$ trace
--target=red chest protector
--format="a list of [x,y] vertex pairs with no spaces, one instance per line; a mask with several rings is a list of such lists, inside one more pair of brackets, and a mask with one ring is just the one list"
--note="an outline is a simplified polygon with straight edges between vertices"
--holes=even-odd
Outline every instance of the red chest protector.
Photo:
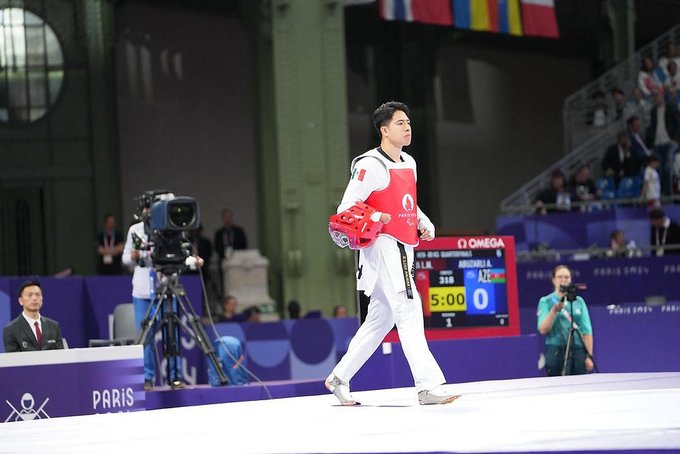
[[365,203],[380,212],[391,214],[391,221],[382,227],[381,235],[387,235],[407,245],[415,246],[419,243],[417,229],[417,198],[415,174],[413,169],[408,168],[395,169],[395,168],[388,169],[391,180],[385,189],[374,192],[366,199]]

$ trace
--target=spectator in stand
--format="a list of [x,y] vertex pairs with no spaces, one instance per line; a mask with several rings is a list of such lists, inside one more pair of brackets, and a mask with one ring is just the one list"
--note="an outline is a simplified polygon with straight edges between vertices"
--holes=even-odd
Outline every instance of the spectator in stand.
[[678,67],[675,61],[670,61],[667,66],[667,76],[664,82],[664,91],[666,95],[666,99],[667,103],[672,104],[673,108],[677,111],[678,107],[678,102],[680,99],[680,73],[678,73]]
[[630,146],[634,156],[641,165],[646,162],[647,158],[651,155],[652,151],[648,147],[645,141],[639,133],[642,131],[640,118],[637,116],[631,116],[627,121],[627,128]]
[[622,131],[617,136],[617,143],[609,147],[605,153],[602,163],[602,169],[606,177],[613,177],[617,188],[621,178],[625,176],[630,176],[639,175],[641,166],[640,162],[631,149],[631,145],[628,132]]
[[655,107],[651,111],[647,143],[654,147],[654,152],[659,158],[660,164],[659,171],[659,175],[661,179],[662,194],[670,194],[672,169],[673,158],[674,150],[677,146],[678,135],[680,132],[680,122],[677,109],[671,104],[666,103],[663,92],[659,91],[654,94]]
[[591,173],[589,165],[584,162],[570,179],[569,188],[571,188],[570,195],[572,203],[577,202],[578,206],[573,207],[575,210],[586,211],[588,210],[588,203],[599,198],[599,193],[597,187],[591,177]]
[[[668,254],[680,254],[680,226],[677,222],[670,219],[661,208],[655,208],[650,210],[648,216],[650,221],[651,229],[650,245],[652,246],[652,254],[659,257]],[[672,247],[670,250],[668,246]]]
[[653,154],[648,158],[646,167],[644,171],[643,184],[641,191],[641,197],[644,203],[651,207],[659,207],[661,204],[660,200],[661,192],[660,180],[658,172],[659,163],[659,159],[657,155]]
[[587,124],[591,126],[600,128],[606,126],[609,122],[607,108],[607,104],[604,93],[598,89],[591,97],[591,110],[588,114],[587,120]]
[[623,230],[614,230],[610,235],[610,247],[605,254],[609,257],[638,257],[642,256],[642,251],[637,246],[633,240],[627,242]]
[[333,313],[333,317],[338,318],[343,318],[347,316],[347,310],[345,306],[343,305],[336,305],[334,308]]
[[626,245],[624,233],[622,230],[614,230],[610,235],[610,247],[607,252],[607,256],[613,257],[614,256],[625,256],[625,247]]
[[642,92],[646,97],[650,97],[655,93],[659,91],[661,87],[660,83],[654,73],[655,67],[653,59],[649,56],[643,57],[641,68],[638,74],[638,86]]
[[229,258],[234,250],[243,250],[248,248],[247,243],[247,238],[243,228],[233,223],[234,216],[232,211],[224,208],[221,213],[223,224],[221,228],[215,231],[214,236],[214,244],[218,257],[218,267],[220,279],[220,294],[224,295],[225,291],[224,286],[224,277],[222,263],[225,258]]
[[299,319],[301,314],[301,307],[298,301],[296,300],[290,300],[287,307],[290,319]]
[[251,307],[245,310],[244,313],[246,317],[246,321],[252,323],[259,323],[261,320],[261,310],[256,306],[251,306]]
[[614,108],[613,113],[613,120],[619,120],[623,119],[626,105],[625,96],[623,91],[620,88],[616,87],[611,90],[611,94]]
[[649,116],[652,105],[644,96],[639,86],[635,86],[632,91],[632,98],[627,101],[624,113],[625,119],[628,121],[632,116],[637,116],[640,122],[640,130],[644,129],[644,126],[649,123]]
[[228,209],[223,209],[221,214],[222,216],[223,226],[215,232],[214,242],[216,251],[220,259],[220,261],[229,256],[233,250],[240,250],[247,249],[247,238],[243,228],[233,223],[233,212]]
[[676,66],[680,66],[680,57],[677,53],[677,46],[673,41],[669,41],[666,46],[666,51],[665,55],[660,58],[658,62],[658,66],[664,75],[665,80],[669,75],[668,67],[669,63],[674,62]]
[[551,175],[550,184],[547,188],[540,192],[534,201],[534,205],[538,213],[545,214],[549,212],[565,212],[571,210],[571,199],[566,187],[566,180],[564,174],[559,170],[555,170]]
[[223,303],[222,313],[217,321],[222,322],[227,322],[236,321],[235,316],[237,315],[238,301],[236,297],[232,295],[228,295],[224,298]]
[[103,220],[103,230],[97,234],[97,251],[98,257],[97,274],[104,275],[119,275],[123,273],[122,260],[122,255],[125,244],[125,239],[120,231],[115,228],[116,224],[115,217],[110,214],[106,214]]

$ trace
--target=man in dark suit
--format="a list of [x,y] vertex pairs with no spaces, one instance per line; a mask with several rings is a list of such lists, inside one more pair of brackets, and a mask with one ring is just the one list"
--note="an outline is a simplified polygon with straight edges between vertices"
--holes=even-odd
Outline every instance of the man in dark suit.
[[602,163],[602,169],[607,177],[613,177],[617,188],[620,180],[624,176],[632,176],[640,174],[641,164],[631,150],[631,143],[627,132],[620,132],[617,136],[617,143],[608,148],[604,156]]
[[20,287],[18,300],[23,309],[23,313],[7,325],[3,331],[3,337],[5,352],[11,352],[64,349],[60,326],[56,321],[40,315],[40,310],[43,304],[42,290],[39,281],[27,281]]
[[661,256],[669,254],[680,254],[680,224],[670,219],[661,208],[655,208],[649,211],[648,215],[651,227],[650,243],[652,247],[652,255]]
[[218,267],[220,275],[220,282],[221,296],[226,295],[223,286],[224,277],[222,269],[222,261],[229,256],[233,250],[242,250],[247,249],[247,240],[245,232],[243,228],[233,224],[233,213],[228,209],[222,209],[222,215],[223,227],[216,231],[214,237],[214,246],[219,258],[218,263]]
[[221,262],[230,250],[240,250],[247,249],[247,240],[245,232],[243,228],[234,224],[233,223],[233,213],[228,209],[224,209],[222,212],[223,227],[217,230],[215,233],[214,239],[215,249],[219,257]]

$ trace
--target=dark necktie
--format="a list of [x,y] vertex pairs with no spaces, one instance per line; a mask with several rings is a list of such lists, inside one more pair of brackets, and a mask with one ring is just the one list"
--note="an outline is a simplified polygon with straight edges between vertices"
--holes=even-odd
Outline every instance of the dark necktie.
[[40,327],[40,325],[37,321],[34,323],[36,331],[37,342],[39,346],[42,346],[42,333]]

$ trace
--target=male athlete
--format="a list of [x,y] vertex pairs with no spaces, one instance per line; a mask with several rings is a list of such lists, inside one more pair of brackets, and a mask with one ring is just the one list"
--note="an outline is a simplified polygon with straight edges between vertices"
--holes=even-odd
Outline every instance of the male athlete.
[[443,404],[449,403],[460,397],[446,392],[439,386],[445,383],[444,375],[428,347],[425,336],[421,301],[413,280],[414,250],[420,240],[431,241],[436,233],[430,219],[417,207],[416,164],[413,158],[401,149],[411,143],[411,130],[408,107],[404,104],[392,101],[379,106],[373,114],[373,122],[381,137],[380,146],[355,158],[351,165],[351,177],[336,215],[332,216],[329,228],[336,243],[360,250],[357,288],[371,298],[366,319],[350,342],[347,352],[326,380],[325,385],[338,398],[342,405],[358,405],[350,393],[349,381],[373,353],[396,323],[402,346],[413,375],[420,405]]

